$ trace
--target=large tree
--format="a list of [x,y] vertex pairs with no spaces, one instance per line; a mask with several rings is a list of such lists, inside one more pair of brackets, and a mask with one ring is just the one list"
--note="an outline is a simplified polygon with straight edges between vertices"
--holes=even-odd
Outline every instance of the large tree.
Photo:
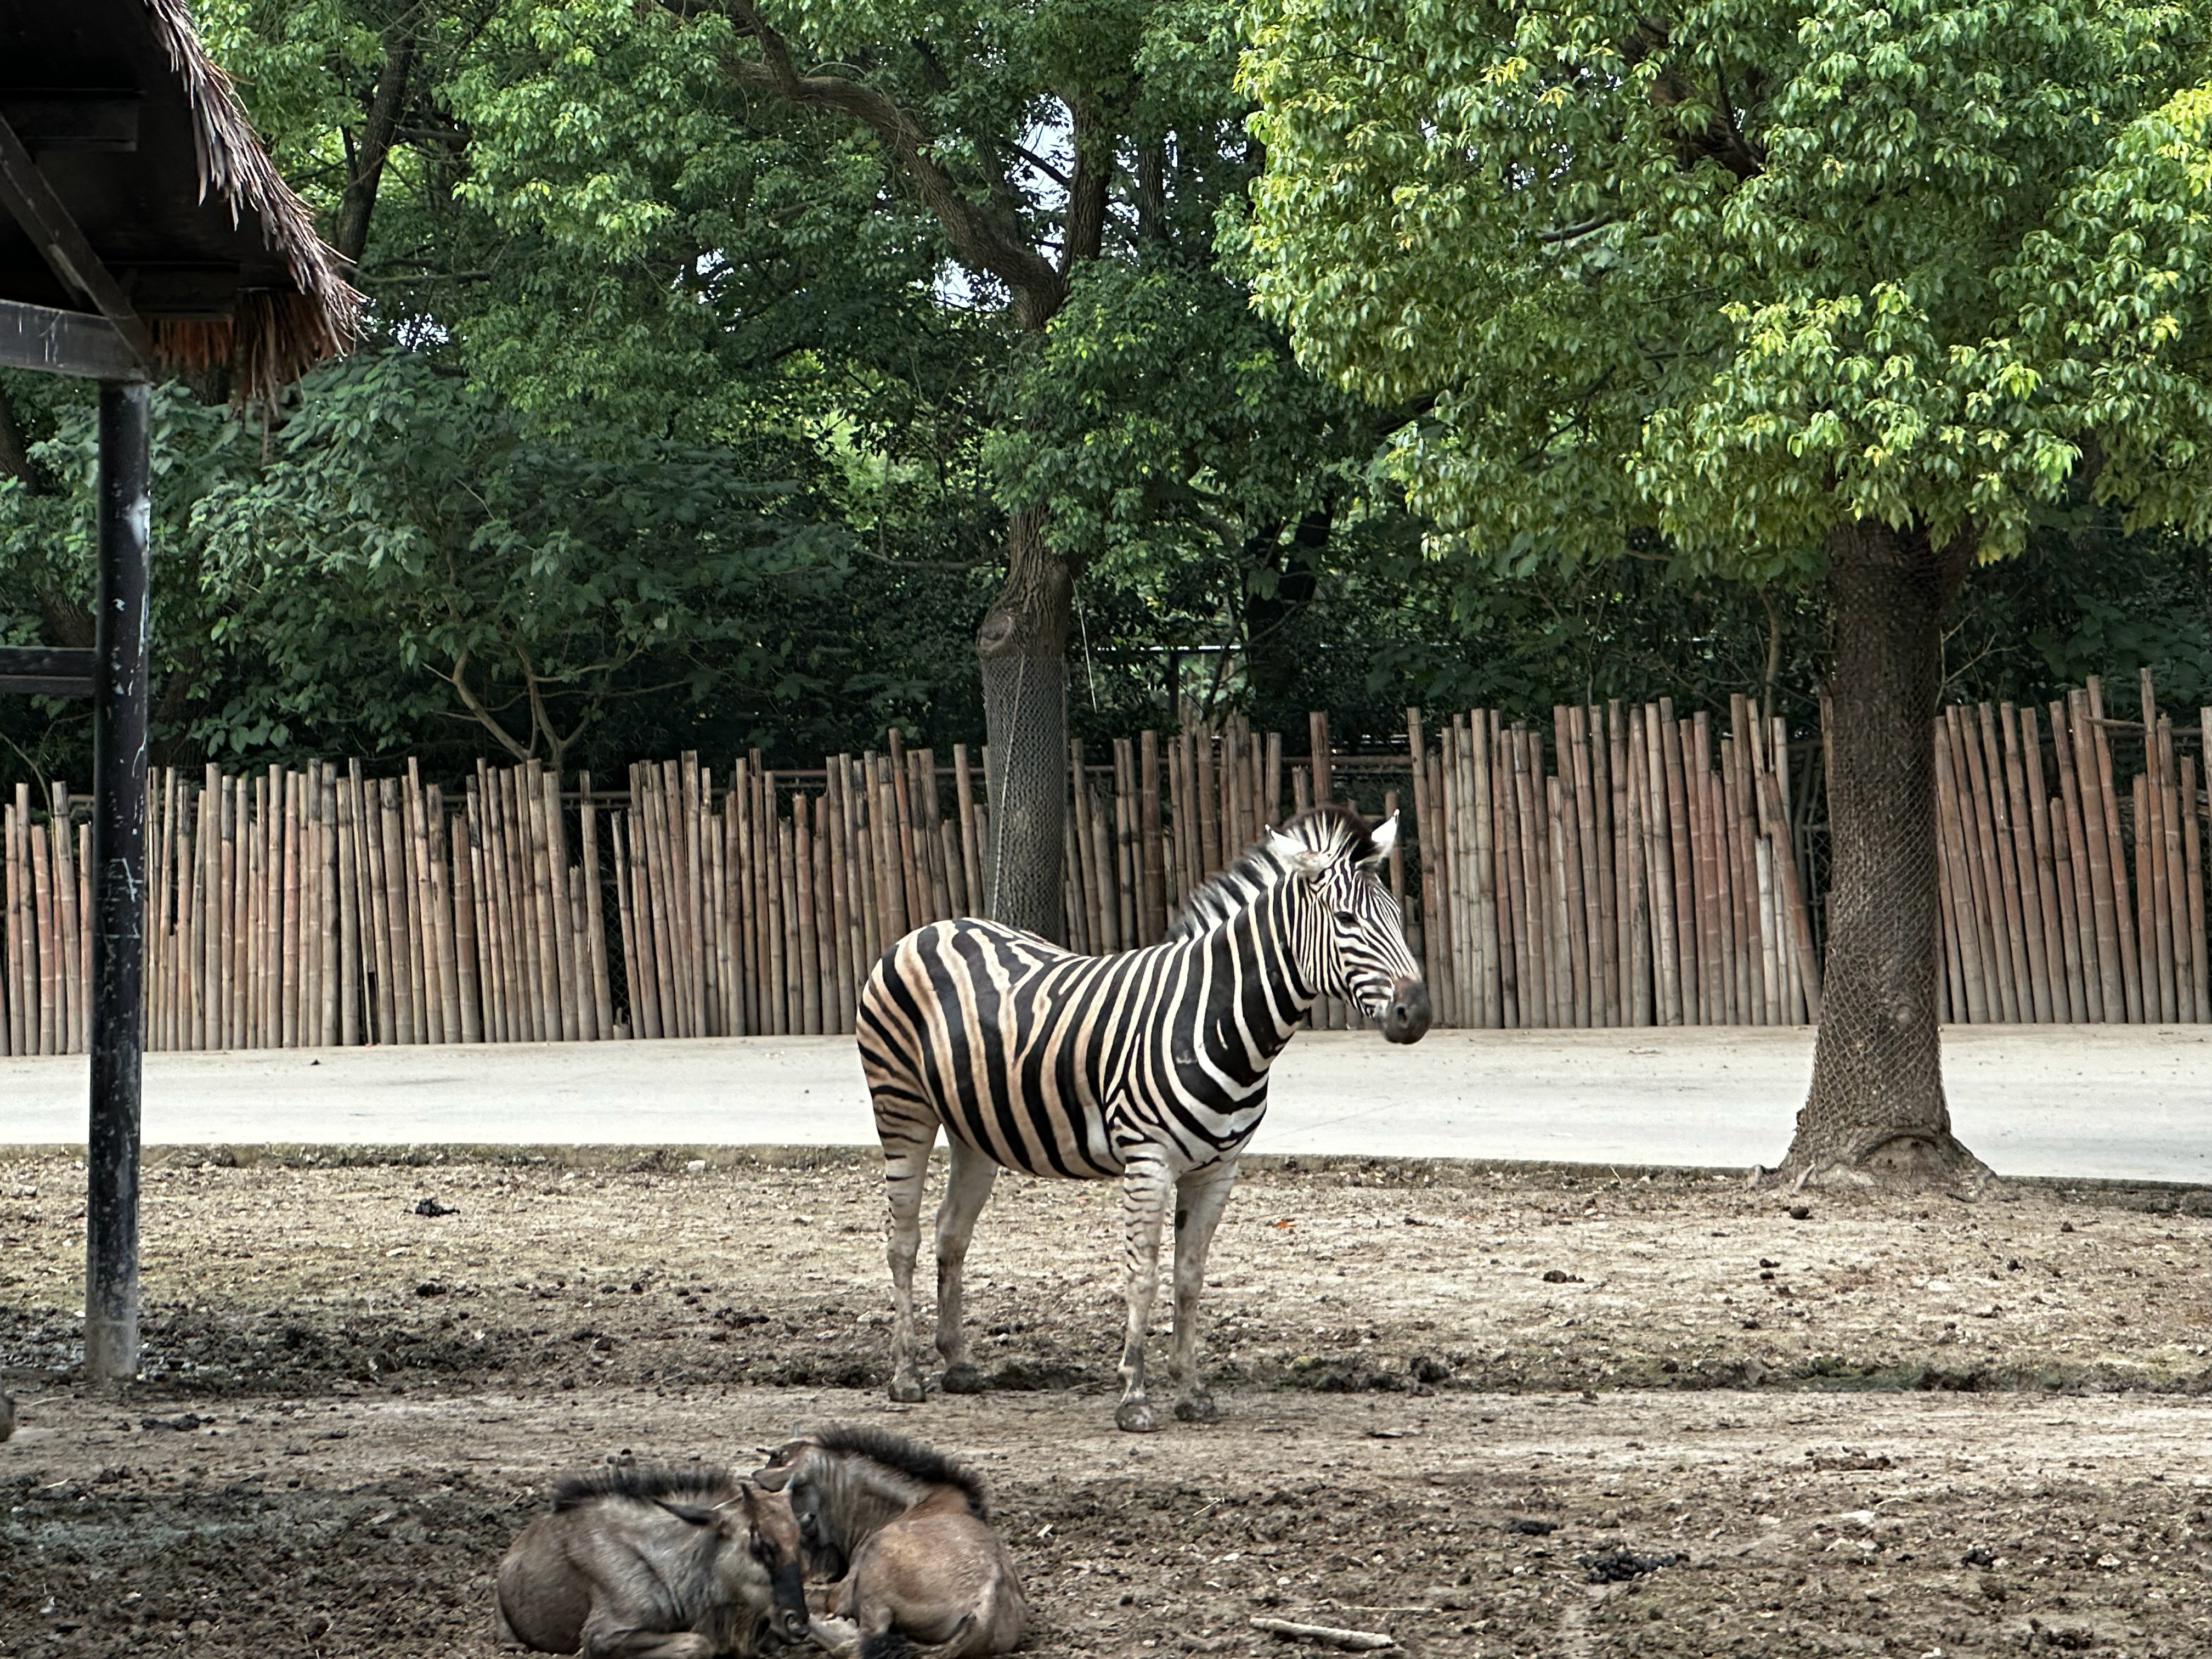
[[1269,155],[1254,231],[1259,289],[1308,362],[1382,402],[1427,401],[1394,454],[1413,501],[1460,541],[1509,562],[1585,562],[1640,543],[1696,571],[1824,580],[1832,617],[1829,952],[1814,1080],[1783,1170],[1792,1177],[1949,1176],[1978,1167],[1950,1133],[1938,1048],[1932,724],[1941,672],[1941,618],[1975,565],[2017,552],[2040,512],[2078,492],[2202,531],[2212,385],[2204,355],[2212,252],[2204,18],[2185,5],[1741,0],[1657,10],[1624,0],[1569,0],[1542,9],[1387,0],[1262,0],[1246,73]]
[[[471,132],[472,196],[508,225],[603,267],[611,283],[641,272],[661,282],[675,316],[724,331],[757,331],[763,314],[860,273],[874,283],[872,314],[890,314],[899,268],[917,340],[962,317],[981,386],[990,387],[1004,578],[975,635],[988,731],[994,845],[988,908],[1000,919],[1045,933],[1058,932],[1065,783],[1066,655],[1076,580],[1100,543],[1096,524],[1061,524],[1065,477],[1037,464],[1085,441],[1069,430],[1053,363],[1097,368],[1082,331],[1124,323],[1133,270],[1200,294],[1198,313],[1232,335],[1249,331],[1214,258],[1216,210],[1241,193],[1257,161],[1243,131],[1225,8],[1147,0],[975,0],[957,7],[599,0],[594,5],[507,5],[485,36],[501,55],[456,85],[453,103]],[[1162,452],[1160,473],[1121,505],[1192,518],[1207,494],[1227,497],[1231,539],[1290,532],[1273,479],[1255,479],[1252,496],[1226,489],[1203,441]],[[827,198],[867,207],[815,250],[805,287],[766,282],[755,252],[775,229],[772,191],[797,222]],[[859,386],[901,379],[904,341],[829,330],[805,342],[811,359]],[[558,306],[541,320],[547,357],[587,363],[607,345]],[[1121,350],[1125,334],[1093,337],[1097,350]],[[1090,421],[1109,434],[1120,410]]]

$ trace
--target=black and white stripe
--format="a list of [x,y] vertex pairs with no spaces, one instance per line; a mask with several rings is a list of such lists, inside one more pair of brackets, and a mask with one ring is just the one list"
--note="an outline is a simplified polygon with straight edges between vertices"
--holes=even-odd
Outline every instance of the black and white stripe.
[[1195,1301],[1207,1246],[1241,1152],[1265,1113],[1268,1068],[1321,994],[1349,998],[1398,1042],[1415,1041],[1428,1027],[1428,1006],[1395,904],[1376,872],[1397,832],[1395,817],[1372,830],[1355,811],[1333,805],[1306,813],[1266,838],[1195,895],[1167,943],[1111,957],[1081,957],[1030,934],[972,918],[935,923],[905,936],[878,962],[859,1004],[859,1044],[886,1160],[895,1298],[894,1397],[922,1397],[914,1350],[911,1291],[923,1173],[941,1124],[951,1146],[952,1176],[939,1222],[939,1336],[949,1389],[974,1386],[960,1322],[960,1268],[974,1221],[1000,1167],[1043,1176],[1122,1180],[1129,1227],[1129,1334],[1124,1354],[1123,1426],[1154,1425],[1143,1385],[1143,1337],[1157,1284],[1159,1234],[1171,1199],[1178,1210],[1175,1360],[1180,1416],[1211,1412],[1192,1367]]

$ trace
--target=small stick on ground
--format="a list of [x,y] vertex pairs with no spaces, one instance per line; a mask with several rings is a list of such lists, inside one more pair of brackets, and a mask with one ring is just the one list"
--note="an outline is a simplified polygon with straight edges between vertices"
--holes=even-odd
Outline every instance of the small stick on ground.
[[1395,1639],[1389,1634],[1289,1621],[1273,1618],[1255,1616],[1249,1621],[1252,1627],[1285,1638],[1311,1642],[1346,1650],[1370,1651],[1396,1647]]

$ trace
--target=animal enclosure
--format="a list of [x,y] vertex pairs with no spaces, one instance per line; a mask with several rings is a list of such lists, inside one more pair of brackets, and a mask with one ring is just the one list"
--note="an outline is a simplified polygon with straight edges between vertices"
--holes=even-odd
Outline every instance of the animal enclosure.
[[[979,755],[908,748],[893,732],[884,750],[785,771],[746,757],[719,774],[696,757],[633,767],[624,791],[483,763],[451,793],[410,762],[395,776],[324,763],[246,775],[160,773],[149,786],[148,1008],[149,1047],[188,1049],[829,1033],[852,1030],[856,993],[879,952],[911,927],[976,909],[993,852]],[[1443,1025],[1508,1027],[1806,1023],[1820,1006],[1822,753],[1736,699],[1725,720],[1656,705],[1560,706],[1547,732],[1482,710],[1433,720],[1409,709],[1402,750],[1334,753],[1326,714],[1312,715],[1304,755],[1243,723],[1071,749],[1063,896],[1067,942],[1097,953],[1158,943],[1189,893],[1285,817],[1321,799],[1407,815],[1388,869]],[[2177,729],[2143,678],[2140,720],[2108,718],[2096,681],[2048,708],[1947,708],[1936,732],[1946,1018],[1972,1022],[2212,1021],[2203,871],[2205,804],[2199,756],[2212,711]],[[23,786],[0,811],[0,1055],[80,1052],[88,1014],[89,831],[79,797],[58,782],[42,804]],[[1316,1025],[1358,1025],[1357,1013],[1324,1001]]]

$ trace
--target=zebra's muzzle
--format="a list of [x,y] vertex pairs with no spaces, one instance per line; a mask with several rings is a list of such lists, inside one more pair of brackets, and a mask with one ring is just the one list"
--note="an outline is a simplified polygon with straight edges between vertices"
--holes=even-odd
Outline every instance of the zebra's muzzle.
[[1395,1043],[1417,1042],[1430,1029],[1432,1015],[1430,998],[1424,981],[1407,977],[1395,981],[1381,1021],[1382,1032],[1387,1041]]

